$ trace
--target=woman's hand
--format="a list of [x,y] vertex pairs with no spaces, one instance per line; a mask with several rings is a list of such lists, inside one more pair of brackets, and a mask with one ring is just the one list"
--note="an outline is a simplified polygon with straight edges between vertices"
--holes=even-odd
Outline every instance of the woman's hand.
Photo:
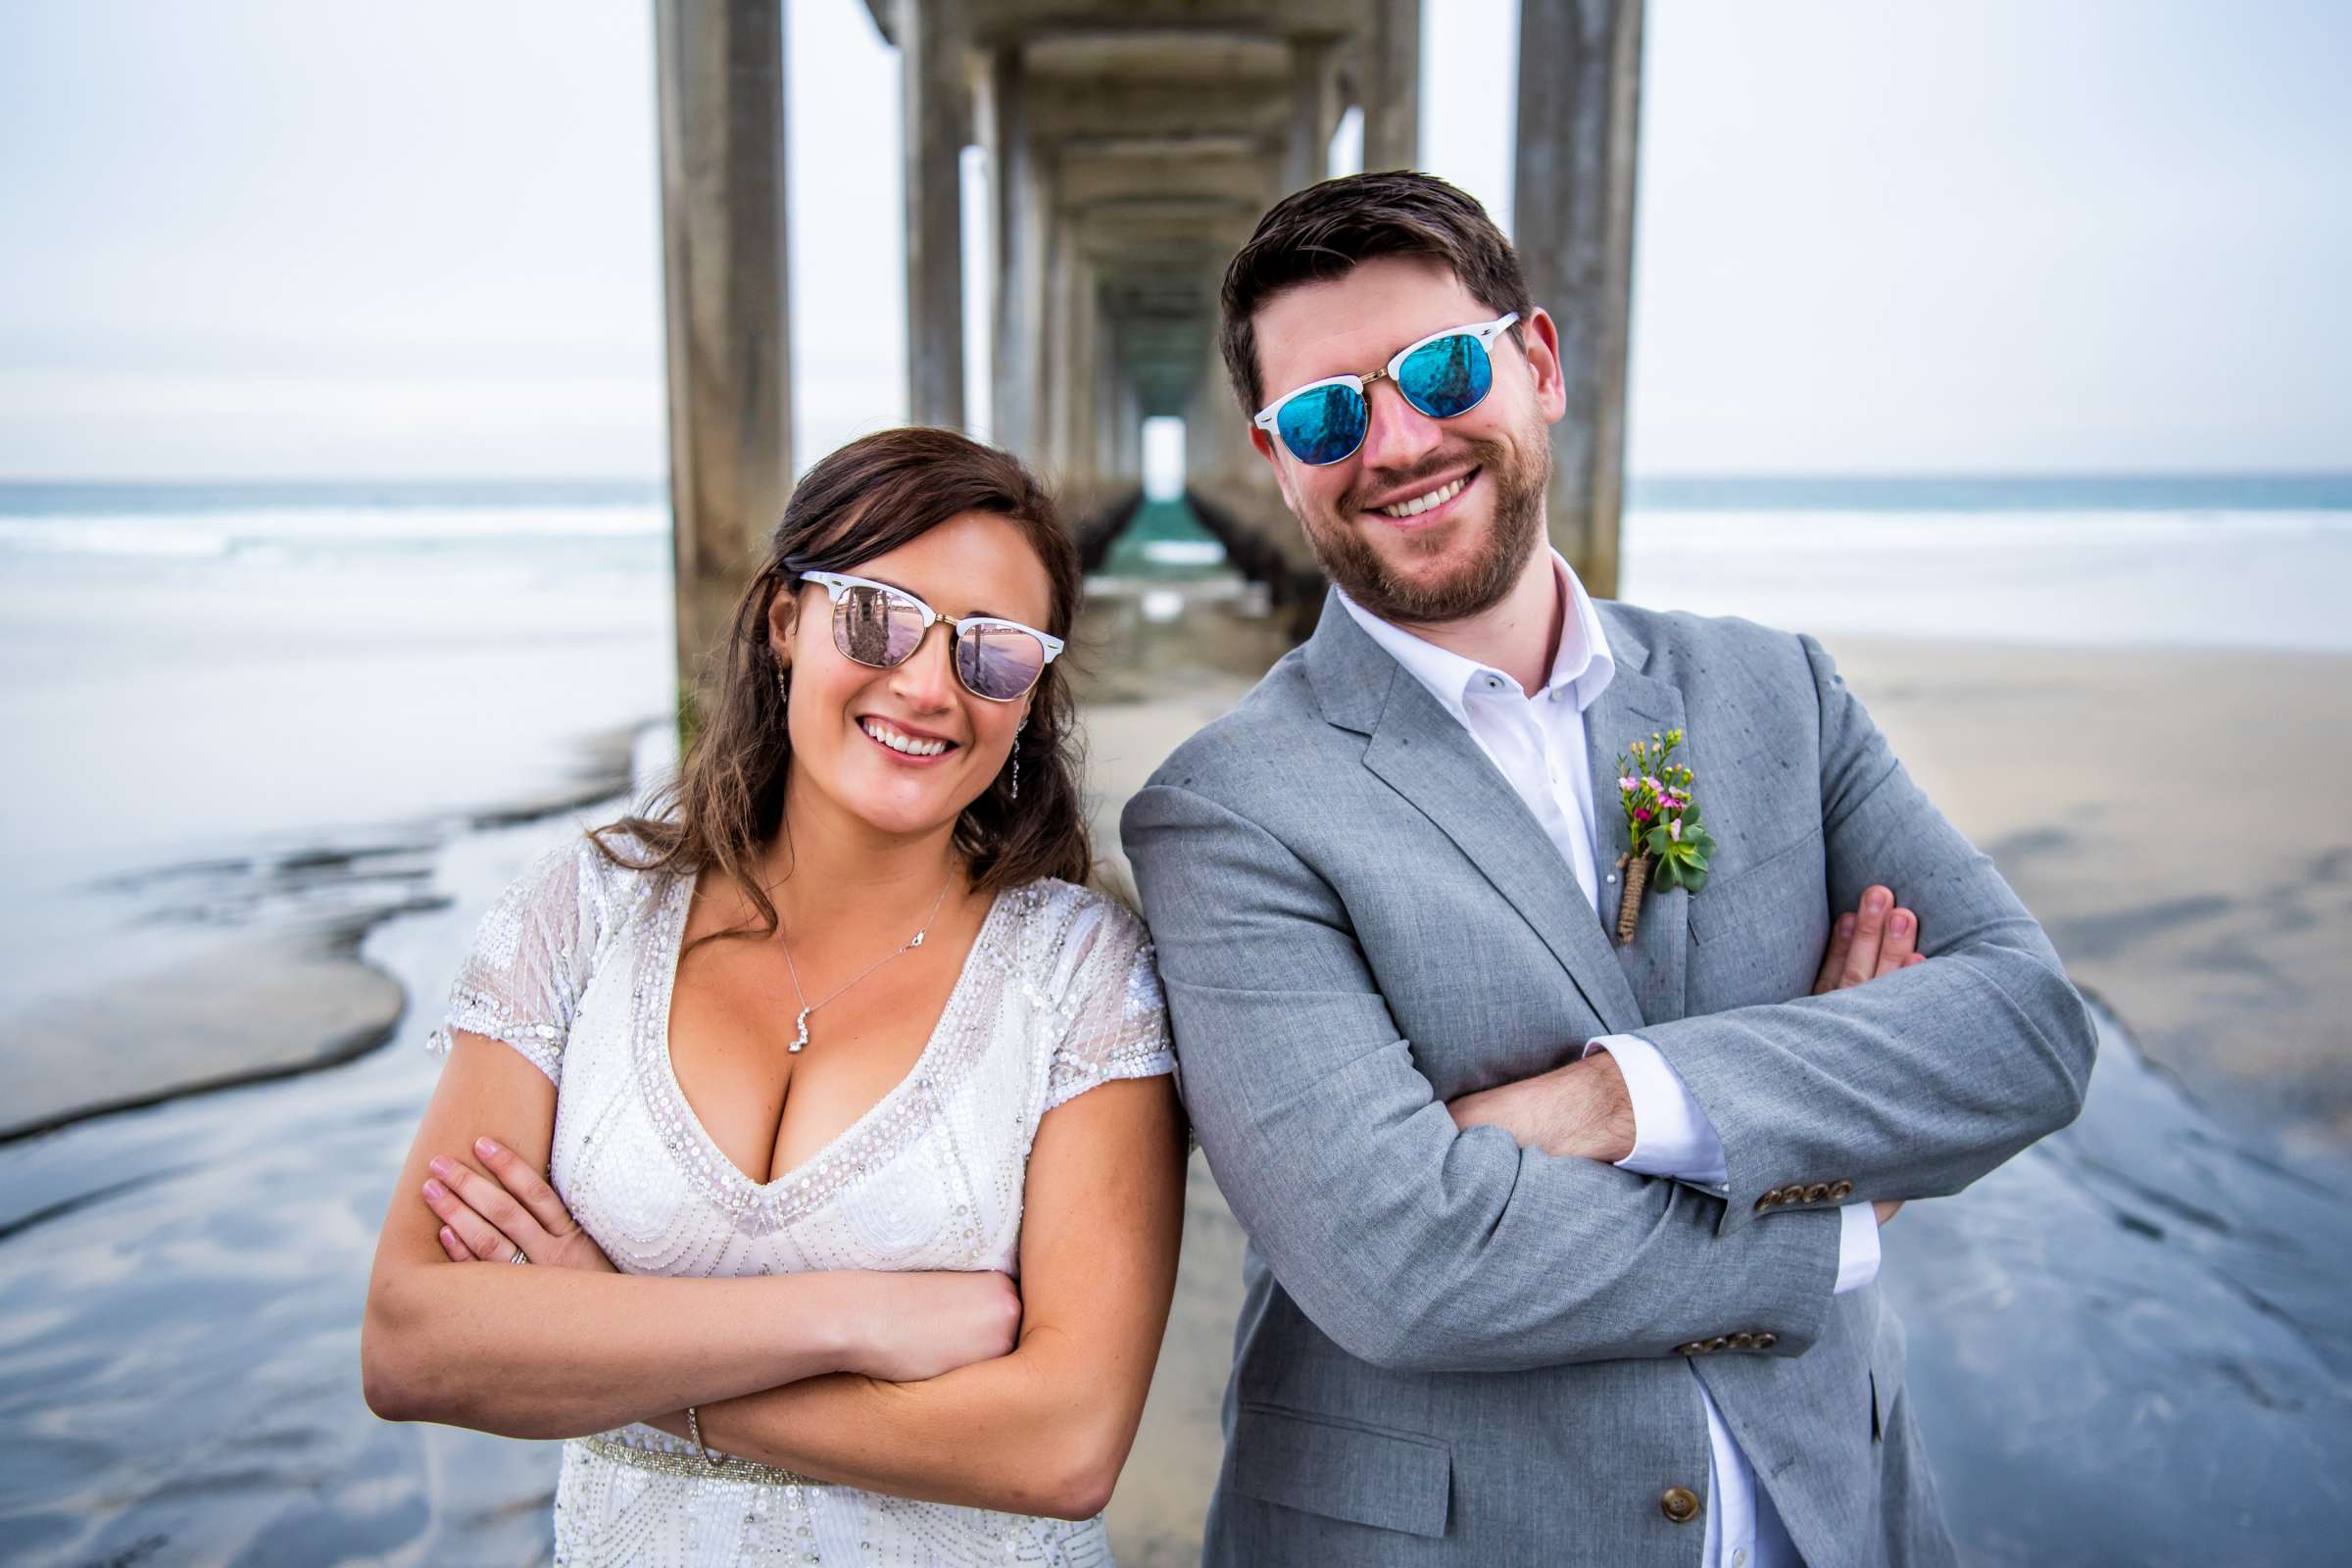
[[497,1179],[491,1182],[462,1162],[438,1155],[428,1162],[433,1174],[421,1187],[424,1200],[442,1222],[437,1235],[452,1261],[514,1261],[517,1250],[532,1264],[607,1272],[617,1272],[591,1237],[577,1225],[563,1202],[536,1170],[496,1140],[477,1138],[474,1152]]
[[917,1382],[1010,1353],[1017,1341],[1023,1306],[1013,1280],[1002,1272],[864,1272],[845,1276],[855,1282],[856,1305],[851,1315],[856,1339],[844,1369],[894,1384]]
[[[890,1382],[916,1382],[1009,1353],[1017,1338],[1023,1307],[1015,1285],[1002,1272],[924,1272],[842,1271],[844,1347],[840,1369]],[[436,1177],[424,1185],[424,1200],[442,1221],[438,1237],[453,1261],[512,1261],[517,1249],[534,1264],[613,1272],[613,1266],[535,1170],[496,1141],[478,1139],[475,1152],[498,1179],[492,1183],[459,1161],[438,1157],[430,1163]]]

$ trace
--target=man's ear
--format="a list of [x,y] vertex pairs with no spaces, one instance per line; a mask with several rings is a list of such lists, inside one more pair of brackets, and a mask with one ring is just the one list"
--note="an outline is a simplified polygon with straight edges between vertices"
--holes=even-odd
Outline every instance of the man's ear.
[[1557,422],[1565,414],[1566,396],[1556,324],[1544,310],[1539,307],[1532,310],[1525,323],[1524,355],[1533,376],[1538,410],[1545,423]]

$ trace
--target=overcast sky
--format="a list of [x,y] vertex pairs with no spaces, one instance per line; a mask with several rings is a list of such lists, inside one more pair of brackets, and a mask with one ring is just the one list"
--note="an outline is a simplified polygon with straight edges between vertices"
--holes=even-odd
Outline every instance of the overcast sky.
[[[1965,6],[1653,0],[1649,7],[1636,274],[1632,462],[1643,473],[2352,468],[2352,9],[2316,0],[1980,0]],[[0,477],[658,475],[664,460],[650,9],[642,0],[203,0],[0,1]],[[896,65],[858,0],[790,0],[795,348],[801,458],[904,416]],[[1507,214],[1514,0],[1426,0],[1423,161]]]

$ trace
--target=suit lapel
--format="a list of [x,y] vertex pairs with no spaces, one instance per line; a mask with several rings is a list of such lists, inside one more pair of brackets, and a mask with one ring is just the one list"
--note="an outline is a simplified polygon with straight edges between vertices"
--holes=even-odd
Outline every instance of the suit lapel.
[[1343,608],[1328,607],[1309,648],[1309,664],[1330,722],[1369,735],[1364,764],[1446,833],[1552,952],[1602,1025],[1612,1033],[1638,1028],[1642,1019],[1633,991],[1570,870],[1537,820],[1460,722],[1362,631]]
[[[1616,858],[1629,850],[1629,835],[1620,805],[1617,759],[1636,740],[1683,726],[1684,706],[1679,688],[1643,672],[1650,657],[1645,643],[1624,619],[1609,614],[1605,605],[1601,610],[1616,669],[1610,684],[1584,713],[1596,834],[1595,862],[1604,878],[1614,873],[1619,880],[1605,883],[1603,926],[1606,940],[1646,1022],[1679,1019],[1684,1013],[1688,936],[1688,892],[1653,888],[1642,900],[1634,942],[1620,947],[1615,940],[1616,911],[1625,874],[1615,869]],[[1696,792],[1704,809],[1707,777],[1688,734],[1676,755],[1697,773]]]

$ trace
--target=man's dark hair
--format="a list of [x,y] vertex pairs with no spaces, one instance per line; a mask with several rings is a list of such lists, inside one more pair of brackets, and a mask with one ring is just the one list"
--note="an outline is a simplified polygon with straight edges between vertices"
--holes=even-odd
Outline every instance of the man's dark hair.
[[1296,285],[1340,277],[1364,261],[1385,257],[1425,258],[1446,266],[1478,300],[1497,316],[1517,311],[1522,320],[1510,330],[1519,341],[1533,307],[1523,270],[1512,246],[1474,199],[1441,178],[1410,172],[1385,172],[1329,179],[1297,192],[1270,209],[1226,270],[1221,292],[1220,347],[1232,386],[1247,416],[1257,412],[1263,396],[1255,355],[1253,315],[1276,295]]

